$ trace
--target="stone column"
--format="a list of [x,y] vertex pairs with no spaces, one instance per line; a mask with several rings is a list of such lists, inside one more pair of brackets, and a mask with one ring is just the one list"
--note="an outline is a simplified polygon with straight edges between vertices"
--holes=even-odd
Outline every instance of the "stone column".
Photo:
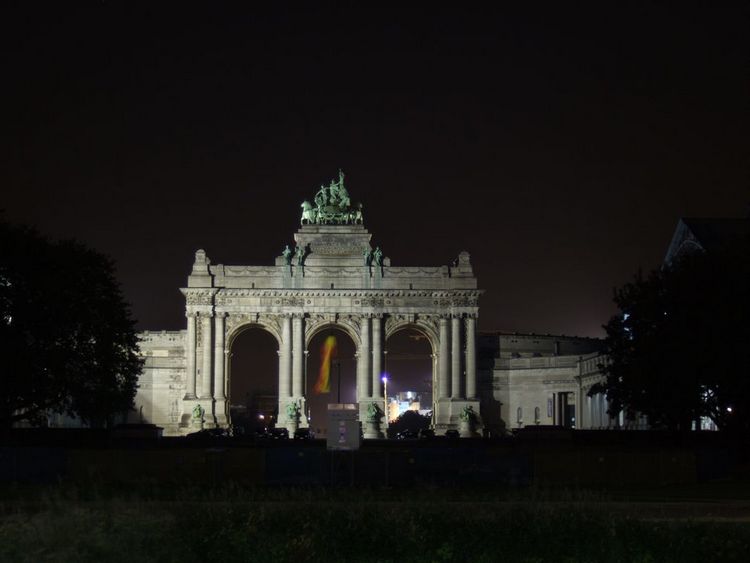
[[186,355],[186,379],[187,387],[185,399],[196,399],[196,318],[194,313],[187,313],[187,326]]
[[450,396],[449,390],[450,382],[450,364],[449,360],[450,354],[450,335],[448,327],[448,319],[442,316],[439,321],[440,331],[439,373],[439,396],[442,400]]
[[[281,318],[282,331],[281,338],[282,338],[279,357],[279,402],[289,398],[291,394],[291,361],[292,349],[291,318],[286,315]],[[280,412],[279,417],[286,415]]]
[[292,375],[292,395],[296,397],[304,396],[303,383],[305,356],[304,345],[303,318],[296,314],[293,318],[293,339],[292,354],[293,358]]
[[216,400],[225,400],[225,360],[224,341],[225,319],[226,313],[221,312],[215,314],[214,363],[214,378],[213,395]]
[[476,319],[472,317],[466,317],[465,322],[466,348],[465,356],[466,374],[466,398],[477,398],[476,387],[476,342],[475,333]]
[[452,381],[451,397],[455,399],[462,397],[461,390],[461,341],[460,318],[456,316],[451,319],[452,332],[451,339],[451,357],[452,363],[451,367]]
[[202,361],[201,398],[211,398],[211,378],[212,356],[212,348],[211,313],[201,313],[202,323],[201,337],[202,341]]
[[366,316],[361,317],[360,340],[360,344],[357,358],[358,390],[357,395],[360,401],[371,396],[369,388],[370,374],[370,362],[371,358],[370,345],[370,318]]
[[381,384],[383,351],[382,348],[382,322],[379,316],[372,317],[372,347],[373,351],[372,356],[372,397],[375,399],[382,399]]

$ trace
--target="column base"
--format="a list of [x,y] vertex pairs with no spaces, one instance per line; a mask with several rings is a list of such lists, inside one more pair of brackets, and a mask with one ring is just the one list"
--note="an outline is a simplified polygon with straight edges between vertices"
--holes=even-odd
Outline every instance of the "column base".
[[218,398],[214,400],[214,413],[215,423],[217,427],[227,428],[230,422],[227,412],[226,398]]
[[364,439],[384,439],[388,423],[386,413],[383,411],[383,417],[377,422],[369,420],[368,409],[369,405],[375,403],[382,412],[384,408],[384,398],[361,398],[358,404],[359,419],[363,433]]
[[[435,429],[437,433],[442,433],[446,430],[451,429],[455,429],[460,431],[463,437],[469,437],[479,435],[476,430],[481,430],[482,426],[480,407],[480,403],[478,399],[453,398],[439,398],[436,406]],[[471,406],[479,418],[476,424],[471,427],[463,426],[460,416],[466,406]]]
[[381,421],[366,420],[364,424],[364,430],[363,435],[364,439],[383,439],[385,436],[381,429]]
[[[213,413],[214,405],[212,399],[188,398],[183,398],[183,412],[181,416],[181,420],[179,426],[188,430],[188,432],[195,432],[199,430],[212,428],[216,427],[216,419]],[[203,417],[199,419],[194,418],[193,411],[196,405],[200,405],[203,410]]]
[[[278,417],[276,425],[277,428],[288,428],[291,439],[293,436],[293,430],[300,428],[309,428],[309,422],[305,411],[306,407],[306,401],[305,397],[287,397],[278,401]],[[290,403],[295,403],[299,408],[299,417],[296,421],[290,418],[287,414],[287,408]]]
[[290,400],[290,402],[293,401],[297,403],[300,409],[300,414],[298,426],[300,428],[307,428],[310,426],[308,416],[307,410],[306,399],[304,396],[293,396]]

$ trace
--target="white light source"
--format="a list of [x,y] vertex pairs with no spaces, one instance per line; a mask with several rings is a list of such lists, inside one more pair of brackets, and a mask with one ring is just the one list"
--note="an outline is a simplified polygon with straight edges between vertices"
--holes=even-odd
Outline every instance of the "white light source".
[[382,383],[383,381],[384,387],[384,398],[383,396],[384,404],[384,414],[387,422],[388,420],[389,422],[388,411],[388,404],[387,389],[388,377],[384,374],[381,378]]

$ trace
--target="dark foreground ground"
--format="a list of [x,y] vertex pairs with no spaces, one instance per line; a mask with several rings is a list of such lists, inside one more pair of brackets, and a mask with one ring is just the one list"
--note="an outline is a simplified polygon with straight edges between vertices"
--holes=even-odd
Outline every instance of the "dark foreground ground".
[[259,488],[233,486],[163,488],[155,483],[120,489],[97,486],[82,488],[63,485],[5,486],[0,507],[0,561],[181,561],[442,561],[585,562],[666,561],[683,562],[746,561],[750,548],[750,501],[744,493],[728,495],[727,488],[737,491],[737,486],[621,491],[614,495],[598,491],[570,490],[520,490],[392,489],[388,490]]
[[193,443],[176,440],[157,444],[98,442],[72,444],[20,441],[0,447],[0,561],[128,561],[222,562],[237,561],[363,561],[662,562],[750,561],[750,473],[744,440],[740,443],[675,443],[644,435],[632,444],[617,435],[580,436],[564,442],[372,443],[356,454],[326,452],[324,444],[286,444],[255,447],[225,443]]

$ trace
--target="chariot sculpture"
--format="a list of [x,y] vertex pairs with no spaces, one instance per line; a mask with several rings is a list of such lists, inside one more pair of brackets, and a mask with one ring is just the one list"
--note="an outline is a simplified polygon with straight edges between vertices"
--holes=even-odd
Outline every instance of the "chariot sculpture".
[[310,224],[326,225],[339,224],[363,224],[362,203],[352,204],[349,194],[344,185],[344,174],[340,169],[338,182],[333,181],[327,186],[321,186],[314,199],[314,204],[306,200],[301,204],[302,211],[301,220],[301,225]]

